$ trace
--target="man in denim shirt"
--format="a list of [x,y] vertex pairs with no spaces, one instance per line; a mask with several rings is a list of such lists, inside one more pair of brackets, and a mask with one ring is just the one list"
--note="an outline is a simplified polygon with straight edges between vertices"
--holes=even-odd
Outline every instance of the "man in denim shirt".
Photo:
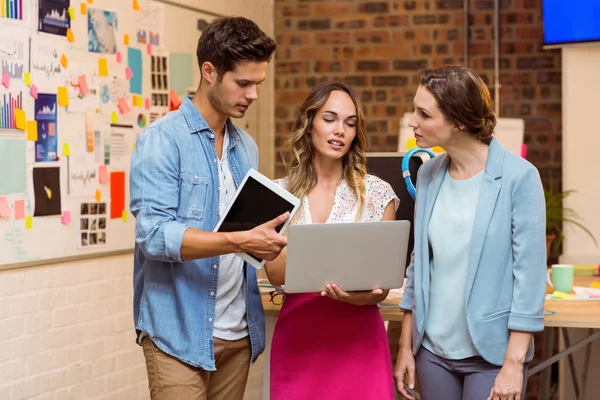
[[288,241],[274,229],[289,218],[288,213],[249,231],[226,233],[212,232],[248,169],[258,167],[258,149],[250,135],[233,124],[229,118],[242,118],[250,104],[258,98],[258,87],[265,79],[268,63],[277,45],[253,22],[240,16],[216,19],[204,31],[198,43],[197,53],[201,76],[199,88],[193,99],[184,98],[178,110],[169,113],[149,127],[137,140],[131,165],[131,210],[136,218],[136,240],[134,266],[134,316],[136,330],[145,355],[151,398],[155,400],[188,399],[242,399],[250,365],[265,348],[264,316],[254,268],[248,266],[232,252],[249,252],[267,260],[276,258]]

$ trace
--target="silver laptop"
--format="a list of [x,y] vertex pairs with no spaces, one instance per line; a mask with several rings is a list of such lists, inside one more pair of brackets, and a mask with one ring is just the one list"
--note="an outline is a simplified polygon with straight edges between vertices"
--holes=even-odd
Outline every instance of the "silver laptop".
[[344,291],[400,288],[403,284],[410,229],[410,221],[383,221],[381,222],[345,223],[290,225],[288,229],[288,240],[285,285],[285,292],[292,293],[321,292],[326,284],[335,283]]

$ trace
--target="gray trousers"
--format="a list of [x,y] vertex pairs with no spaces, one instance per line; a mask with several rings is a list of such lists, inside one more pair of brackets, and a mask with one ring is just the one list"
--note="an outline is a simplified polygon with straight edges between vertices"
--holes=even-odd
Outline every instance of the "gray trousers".
[[[480,356],[471,357],[459,360],[452,360],[439,357],[421,346],[416,358],[416,373],[419,386],[419,392],[422,400],[487,400],[495,379],[501,368],[486,361]],[[527,364],[525,364],[522,394],[522,399],[524,399],[527,380]]]

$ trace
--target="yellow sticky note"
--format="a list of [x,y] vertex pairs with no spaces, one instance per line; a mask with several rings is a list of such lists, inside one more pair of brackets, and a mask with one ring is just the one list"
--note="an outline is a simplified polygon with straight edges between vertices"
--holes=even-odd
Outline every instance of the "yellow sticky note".
[[66,36],[68,41],[70,42],[74,42],[74,36],[72,30],[69,28],[67,28]]
[[140,9],[140,8],[139,4],[137,0],[133,0],[133,9],[137,11],[141,10]]
[[27,129],[26,120],[26,114],[23,110],[19,109],[14,109],[15,120],[17,129],[25,131]]
[[61,56],[60,64],[64,67],[62,68],[67,68],[68,66],[68,61],[67,57],[63,54]]
[[124,34],[124,45],[127,46],[129,45],[129,36],[128,34]]
[[87,11],[87,5],[85,3],[81,3],[80,6],[80,12],[82,15],[86,15]]
[[38,135],[37,122],[38,121],[35,120],[31,121],[27,121],[27,140],[33,141],[37,141],[38,139]]
[[31,80],[30,73],[28,72],[23,72],[23,78],[24,82],[27,86],[31,86]]
[[31,229],[32,227],[32,218],[31,216],[27,216],[25,219],[25,223],[26,229]]
[[566,293],[560,292],[558,291],[554,291],[552,294],[553,297],[561,299],[571,299],[572,297],[572,296]]
[[99,58],[98,61],[98,70],[99,76],[108,76],[108,69],[107,62],[106,58]]
[[410,150],[418,146],[416,144],[416,139],[414,138],[408,138],[406,144],[406,150]]
[[592,282],[591,286],[589,287],[594,288],[600,288],[600,281],[595,281],[597,282]]
[[435,153],[444,153],[445,151],[442,147],[438,146],[434,146],[431,150]]
[[119,122],[118,117],[118,116],[117,112],[113,111],[111,115],[111,121],[113,124],[117,124]]
[[122,220],[123,222],[127,222],[127,212],[128,211],[124,210],[122,212]]
[[71,156],[70,155],[70,148],[68,143],[64,143],[63,146],[63,155],[67,157]]
[[100,202],[101,198],[101,194],[100,190],[97,189],[95,195],[95,200],[98,202]]
[[75,16],[74,9],[72,7],[68,7],[68,12],[71,20],[74,20],[75,19],[74,14]]
[[93,4],[93,0],[87,0],[88,5],[89,4]]
[[59,87],[57,88],[58,102],[59,106],[68,106],[69,104],[69,99],[68,92],[66,87]]

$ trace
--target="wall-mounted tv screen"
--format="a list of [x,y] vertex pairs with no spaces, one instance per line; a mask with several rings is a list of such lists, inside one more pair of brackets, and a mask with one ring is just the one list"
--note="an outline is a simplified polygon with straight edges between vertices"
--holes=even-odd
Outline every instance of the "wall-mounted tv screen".
[[573,43],[600,41],[600,0],[542,0],[544,39],[544,45],[555,45]]

